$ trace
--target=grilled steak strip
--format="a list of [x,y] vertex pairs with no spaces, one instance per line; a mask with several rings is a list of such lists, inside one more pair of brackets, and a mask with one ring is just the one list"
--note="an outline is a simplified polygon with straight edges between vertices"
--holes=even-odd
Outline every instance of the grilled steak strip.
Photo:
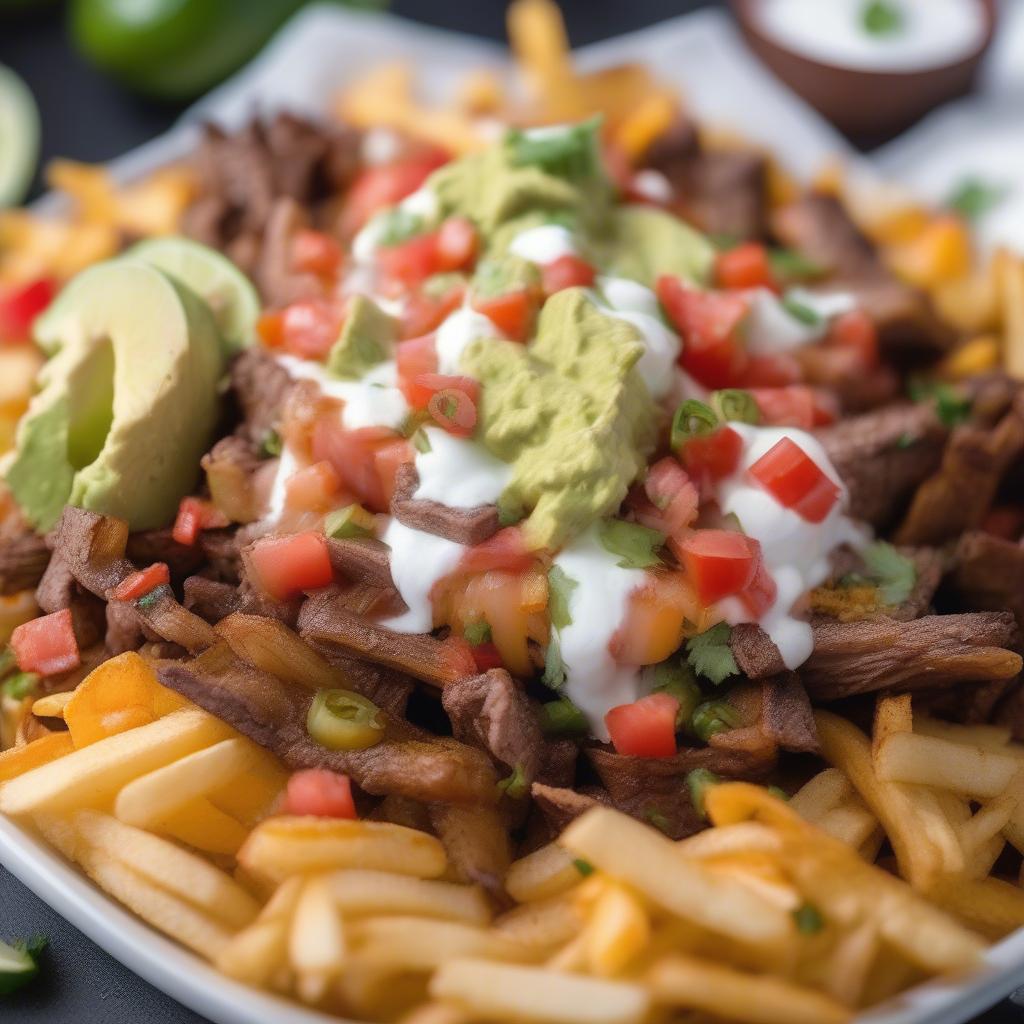
[[414,494],[420,484],[415,465],[410,463],[401,466],[396,476],[395,489],[391,503],[391,514],[408,527],[443,537],[456,543],[471,546],[479,544],[495,534],[500,527],[498,508],[492,504],[469,509],[456,509],[432,500],[415,498]]
[[263,444],[269,433],[278,426],[285,397],[292,385],[292,378],[268,350],[257,344],[244,350],[233,362],[230,370],[231,388],[238,400],[243,419],[242,425],[239,429],[242,436],[255,445]]
[[503,889],[503,880],[512,859],[508,829],[498,807],[481,804],[432,804],[428,809],[431,827],[444,846],[450,863],[459,881],[478,884],[504,903],[507,899]]
[[[1017,628],[1011,612],[983,612],[954,615],[935,615],[904,622],[885,617],[846,623],[823,619],[814,622],[814,651],[798,672],[812,700],[834,700],[858,694],[883,690],[905,691],[946,687],[959,682],[981,682],[1014,677],[1021,669],[1021,657],[1011,649],[1019,642]],[[765,679],[786,670],[780,653],[768,636],[756,624],[742,624],[732,629],[731,647],[740,670],[751,679]]]
[[947,581],[967,607],[989,610],[1008,609],[1014,613],[1020,626],[1024,629],[1024,546],[980,531],[972,531],[962,535],[953,554],[953,569]]
[[332,567],[335,572],[354,582],[365,583],[381,589],[395,590],[390,568],[390,549],[380,541],[369,539],[328,539],[327,543]]
[[71,610],[74,630],[80,649],[90,647],[100,639],[105,630],[105,615],[103,602],[87,591],[77,583],[66,562],[59,553],[54,553],[49,562],[36,590],[36,602],[44,613],[49,614],[66,609]]
[[50,560],[50,550],[42,537],[33,533],[25,533],[0,539],[0,595],[7,596],[36,587],[42,578]]

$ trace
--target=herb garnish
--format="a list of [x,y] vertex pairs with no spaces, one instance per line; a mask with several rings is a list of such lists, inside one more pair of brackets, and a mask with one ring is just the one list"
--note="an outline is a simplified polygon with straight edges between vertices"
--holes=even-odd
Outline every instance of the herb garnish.
[[782,306],[794,319],[808,326],[815,327],[820,325],[823,319],[817,311],[791,294],[784,294],[780,301]]
[[686,648],[688,661],[698,675],[703,676],[717,685],[739,671],[729,644],[731,629],[727,623],[722,621],[687,641]]
[[473,646],[478,646],[491,641],[492,633],[489,623],[486,620],[482,619],[475,622],[467,624],[463,630],[463,634],[466,640]]
[[878,541],[865,548],[861,553],[869,578],[877,584],[883,601],[888,605],[898,605],[907,599],[915,586],[917,575],[916,568],[912,560],[903,555],[888,542]]
[[40,678],[37,674],[30,672],[18,672],[0,684],[0,693],[14,700],[19,701],[32,694]]
[[819,910],[813,904],[805,903],[791,912],[799,933],[806,935],[816,934],[824,928],[824,920]]
[[955,187],[947,198],[944,205],[951,210],[970,220],[976,219],[995,207],[1006,197],[1010,190],[1009,185],[987,182],[977,177],[972,176],[965,178]]
[[499,792],[513,799],[520,799],[525,796],[528,790],[528,782],[521,766],[517,764],[510,776],[501,780],[496,784]]
[[787,279],[811,279],[823,276],[824,270],[821,266],[795,250],[782,248],[770,250],[768,256],[771,267],[778,276]]
[[558,129],[511,129],[506,133],[504,143],[513,166],[537,166],[550,174],[569,179],[582,179],[595,176],[601,168],[597,140],[602,117],[596,116],[583,122]]
[[971,408],[971,401],[954,387],[946,382],[918,378],[914,378],[909,382],[908,391],[910,398],[916,402],[933,401],[937,416],[944,425],[951,428],[969,419]]
[[578,582],[570,577],[558,565],[553,565],[548,572],[548,583],[549,595],[548,602],[550,618],[553,628],[562,629],[572,624],[572,618],[569,610],[572,592],[578,587]]
[[900,6],[892,0],[870,0],[862,9],[861,19],[864,29],[869,33],[876,36],[886,36],[896,34],[903,28],[904,18],[903,12]]
[[702,818],[706,818],[705,796],[708,788],[721,782],[721,776],[707,768],[699,768],[690,771],[686,776],[686,782],[693,806]]
[[658,531],[638,524],[616,519],[608,519],[602,521],[599,527],[599,538],[603,547],[612,554],[619,556],[618,566],[623,568],[642,569],[661,564],[661,558],[654,552],[665,544],[665,536]]
[[541,706],[540,715],[541,727],[545,735],[556,736],[575,736],[586,735],[590,730],[586,719],[581,710],[567,698],[563,697],[557,700],[545,702]]

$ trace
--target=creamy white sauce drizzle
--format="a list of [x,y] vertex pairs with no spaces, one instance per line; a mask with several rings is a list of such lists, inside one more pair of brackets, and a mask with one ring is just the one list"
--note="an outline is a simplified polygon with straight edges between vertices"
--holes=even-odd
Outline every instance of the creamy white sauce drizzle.
[[621,568],[617,563],[620,557],[607,552],[598,539],[596,526],[573,540],[553,561],[577,584],[569,596],[569,613],[573,621],[557,633],[566,676],[565,695],[585,714],[593,735],[602,741],[609,739],[603,718],[611,708],[634,701],[644,694],[644,682],[639,668],[616,664],[609,650],[609,643],[624,621],[631,592],[646,583],[646,573],[642,570]]
[[[371,264],[388,224],[388,214],[396,208],[392,207],[375,215],[358,233],[352,243],[352,255],[357,264],[366,265]],[[437,220],[440,212],[438,197],[428,185],[424,186],[401,201],[396,207],[403,212],[420,217],[426,225],[431,225]]]
[[864,25],[865,0],[760,0],[751,7],[761,31],[783,47],[824,63],[868,71],[912,72],[949,65],[967,57],[981,45],[985,30],[985,17],[980,0],[888,0],[901,16],[901,24],[891,32],[871,33]]
[[851,294],[843,292],[820,293],[801,288],[790,288],[786,295],[818,316],[815,323],[806,323],[792,314],[775,293],[766,288],[755,288],[745,292],[749,305],[749,313],[743,325],[745,346],[749,352],[759,355],[786,352],[819,341],[827,334],[832,319],[856,308],[856,302]]
[[401,148],[401,140],[399,136],[392,128],[377,126],[372,128],[363,135],[360,149],[363,162],[373,165],[380,165],[393,162],[399,155]]
[[430,451],[418,452],[415,459],[420,483],[413,497],[432,500],[453,508],[466,509],[496,502],[511,479],[513,467],[493,456],[483,445],[470,439],[456,437],[437,427],[424,427],[423,431],[430,445]]
[[[794,603],[828,578],[830,571],[829,554],[844,543],[860,547],[869,540],[866,530],[847,517],[848,492],[819,442],[808,433],[791,427],[757,427],[740,423],[729,424],[744,440],[743,454],[737,471],[718,486],[718,500],[723,513],[735,515],[744,533],[760,542],[764,564],[777,585],[776,600],[760,620],[760,625],[777,646],[788,669],[795,669],[810,656],[814,646],[810,624],[792,615]],[[811,523],[783,505],[747,475],[750,467],[784,437],[791,439],[840,487],[840,497],[822,522]],[[751,621],[750,611],[736,598],[719,601],[719,609],[729,624]]]
[[408,607],[406,612],[383,623],[387,628],[404,633],[424,633],[433,629],[433,612],[429,594],[436,583],[453,572],[467,549],[461,545],[441,537],[405,526],[396,519],[392,518],[381,539],[391,548],[391,574],[396,588]]
[[501,332],[488,317],[474,310],[467,305],[450,314],[437,330],[435,337],[435,347],[437,352],[439,373],[456,375],[465,373],[460,368],[460,362],[463,351],[472,342],[480,338],[501,338]]
[[608,315],[628,322],[637,330],[645,351],[636,367],[655,401],[665,397],[673,388],[673,370],[681,348],[681,340],[662,320],[658,301],[653,291],[631,280],[611,277],[599,277],[596,282],[598,291],[591,293],[591,298],[601,311]]
[[561,224],[546,224],[531,228],[516,235],[509,246],[509,251],[523,259],[541,265],[547,265],[564,256],[577,254],[577,250],[573,234]]
[[671,203],[674,198],[674,190],[670,181],[661,171],[650,168],[637,171],[632,178],[631,185],[634,192],[654,203],[663,204]]
[[298,464],[290,448],[286,445],[282,449],[268,503],[267,510],[261,522],[270,526],[279,522],[283,514],[287,497],[287,483],[290,478],[298,469]]

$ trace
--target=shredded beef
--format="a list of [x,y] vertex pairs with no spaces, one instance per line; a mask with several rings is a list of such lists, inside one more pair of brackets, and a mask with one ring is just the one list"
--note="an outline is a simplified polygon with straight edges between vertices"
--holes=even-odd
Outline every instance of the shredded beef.
[[130,603],[115,601],[109,601],[106,605],[106,623],[105,644],[109,652],[114,655],[129,651],[138,650],[148,638],[141,619]]
[[[981,612],[957,615],[934,615],[904,622],[881,616],[868,620],[848,622],[820,619],[814,623],[814,651],[798,673],[812,699],[828,701],[879,690],[905,691],[947,687],[960,682],[983,682],[1012,678],[1021,669],[1021,657],[1013,651],[1019,636],[1012,612]],[[734,626],[730,644],[740,670],[751,679],[762,679],[786,671],[780,653],[769,637],[755,623]]]
[[588,792],[571,788],[551,786],[536,782],[531,786],[531,796],[554,835],[560,833],[575,819],[593,807],[603,804],[610,805],[611,801],[607,794],[601,790],[600,797],[594,791]]
[[394,494],[391,503],[391,514],[408,527],[440,536],[459,544],[473,546],[481,543],[495,534],[500,527],[498,508],[492,504],[469,509],[456,509],[435,501],[413,497],[419,483],[415,465],[410,463],[400,468],[396,477]]
[[760,155],[752,152],[730,151],[703,152],[690,162],[678,183],[681,213],[704,233],[740,239],[754,239],[764,237],[767,227],[767,161]]
[[293,255],[295,239],[299,232],[309,227],[309,214],[293,199],[285,195],[275,201],[267,224],[256,274],[256,279],[261,293],[268,306],[283,306],[322,294],[323,286],[315,275],[294,269]]
[[1009,541],[978,530],[963,534],[957,544],[953,557],[953,569],[948,579],[949,585],[961,599],[965,607],[987,610],[999,610],[1008,609],[1014,613],[1020,626],[1024,629],[1024,543]]
[[672,182],[681,181],[687,172],[688,166],[700,153],[700,144],[696,123],[689,119],[681,116],[676,118],[667,131],[659,135],[650,146],[643,157],[643,165],[662,173]]
[[773,231],[783,244],[799,252],[828,274],[856,278],[875,274],[879,267],[879,261],[873,244],[855,225],[840,202],[833,196],[816,193],[808,193],[775,211],[772,220]]
[[[818,753],[819,749],[818,736],[808,695],[797,673],[788,672],[779,676],[766,680],[762,688],[761,720],[760,725],[765,734],[781,749],[793,752]],[[727,734],[717,734],[713,739]]]
[[184,606],[210,623],[215,624],[229,615],[241,610],[241,599],[236,586],[202,576],[191,576],[184,581]]
[[66,562],[59,553],[54,553],[49,562],[36,590],[36,600],[42,612],[49,614],[66,609],[71,610],[74,633],[80,649],[91,647],[104,635],[104,603],[77,583]]
[[478,884],[504,902],[503,880],[511,861],[511,853],[508,829],[497,807],[478,804],[432,804],[428,810],[431,827],[445,847],[450,865],[459,881]]
[[850,493],[850,515],[880,528],[892,522],[903,510],[917,486],[939,466],[947,433],[931,404],[900,403],[848,419],[817,432],[817,436]]
[[257,447],[264,443],[271,432],[277,428],[286,394],[292,386],[292,380],[285,368],[280,365],[270,352],[261,346],[255,345],[243,351],[232,363],[230,373],[232,390],[237,397],[243,419],[240,434]]
[[466,677],[447,684],[442,691],[442,703],[452,723],[454,735],[461,741],[479,746],[509,768],[521,772],[526,782],[531,783],[538,773],[542,760],[544,743],[535,706],[504,669],[494,669],[480,675]]
[[541,755],[541,761],[538,773],[538,780],[550,786],[561,787],[568,787],[573,784],[579,752],[579,742],[572,739],[564,738],[548,740],[544,743]]
[[365,696],[378,706],[397,718],[404,718],[409,699],[415,688],[414,682],[408,675],[345,655],[329,644],[314,642],[308,645],[334,667],[343,673],[347,682],[347,687]]
[[201,567],[206,556],[200,547],[183,545],[174,540],[170,528],[138,532],[129,534],[126,550],[127,557],[136,564],[146,566],[158,562],[163,562],[168,565],[172,579],[176,582],[182,581]]
[[200,531],[197,545],[210,572],[223,581],[234,584],[242,579],[242,559],[237,529],[232,528]]
[[354,582],[369,584],[380,589],[394,589],[390,566],[390,549],[380,541],[369,539],[328,539],[328,548],[332,566],[335,572]]
[[0,538],[0,596],[7,596],[35,587],[43,576],[50,558],[50,550],[42,537],[34,533],[28,532]]
[[1000,679],[970,687],[959,686],[932,693],[914,694],[914,708],[937,717],[964,724],[979,724],[989,722],[997,705],[1014,686],[1016,681],[1009,679]]

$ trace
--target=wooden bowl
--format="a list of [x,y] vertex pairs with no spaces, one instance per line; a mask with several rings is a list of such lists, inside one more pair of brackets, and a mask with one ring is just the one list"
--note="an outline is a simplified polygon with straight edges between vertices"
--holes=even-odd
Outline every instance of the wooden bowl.
[[762,0],[729,0],[747,44],[773,72],[852,140],[861,144],[877,144],[900,133],[938,105],[968,93],[972,88],[983,57],[991,43],[997,22],[997,0],[974,0],[982,6],[986,20],[985,32],[978,46],[969,54],[953,63],[926,69],[903,72],[890,70],[862,70],[819,61],[787,48],[762,32],[754,7]]

